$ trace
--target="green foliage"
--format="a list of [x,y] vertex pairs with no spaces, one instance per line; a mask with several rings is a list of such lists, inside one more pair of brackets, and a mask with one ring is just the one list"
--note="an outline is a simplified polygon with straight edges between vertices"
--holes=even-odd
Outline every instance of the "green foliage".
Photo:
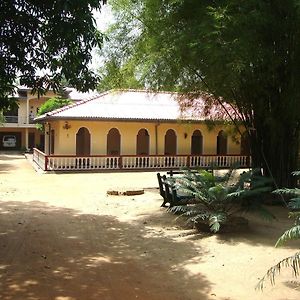
[[0,126],[2,126],[5,121],[5,117],[4,117],[2,112],[0,112]]
[[107,62],[106,67],[99,69],[100,80],[98,85],[97,90],[101,92],[113,89],[138,89],[144,87],[138,81],[135,77],[133,68],[130,64],[119,66],[116,61]]
[[69,99],[65,99],[58,97],[53,97],[49,99],[44,103],[40,107],[37,115],[39,116],[44,114],[67,105],[71,104],[73,102]]
[[169,211],[187,217],[188,222],[196,223],[206,221],[212,232],[218,232],[222,224],[230,221],[231,216],[243,213],[251,213],[258,212],[263,216],[270,220],[274,218],[261,204],[262,200],[260,196],[272,190],[272,180],[256,175],[256,171],[243,172],[236,183],[231,183],[234,170],[232,169],[222,176],[215,176],[211,173],[207,171],[192,172],[187,169],[182,177],[174,179],[169,179],[170,183],[175,185],[176,189],[182,193],[193,196],[196,203],[190,205],[169,207]]
[[[290,197],[289,201],[288,206],[291,211],[289,214],[289,217],[294,219],[294,226],[287,230],[280,236],[275,245],[275,247],[281,246],[290,240],[300,239],[300,189],[296,188],[292,189],[285,188],[283,189],[276,189],[273,193]],[[293,271],[294,276],[298,277],[300,268],[300,252],[298,252],[292,256],[285,258],[270,268],[264,276],[259,282],[257,286],[258,289],[263,289],[265,282],[268,278],[273,286],[275,283],[275,276],[278,275],[283,267],[291,267]],[[295,177],[300,175],[300,171],[296,171],[292,173]]]
[[[275,1],[266,1],[256,0],[246,1],[228,0],[224,1],[192,0],[169,1],[145,0],[141,1],[129,0],[111,0],[111,4],[115,15],[116,22],[108,33],[109,41],[106,61],[116,61],[121,71],[124,66],[131,66],[131,73],[143,86],[158,90],[167,90],[185,92],[196,97],[206,92],[231,104],[233,109],[239,112],[240,120],[247,130],[251,139],[252,160],[255,168],[263,166],[265,174],[274,178],[278,186],[292,186],[292,179],[289,175],[296,166],[300,127],[300,85],[296,83],[300,77],[300,9],[299,0]],[[107,72],[106,82],[115,81],[114,73]],[[126,85],[126,80],[122,80]]]
[[263,290],[266,279],[269,279],[272,285],[276,284],[275,283],[275,277],[280,274],[282,268],[285,267],[291,267],[294,275],[296,278],[299,274],[300,264],[300,252],[297,252],[292,256],[285,258],[269,269],[266,274],[259,282],[256,288]]
[[[40,116],[47,113],[59,108],[72,104],[72,102],[70,99],[66,99],[58,97],[53,97],[49,99],[44,103],[40,107],[37,115]],[[36,128],[40,130],[43,130],[43,125],[38,123],[37,125],[36,123]]]
[[17,78],[21,84],[34,88],[32,92],[44,93],[50,87],[57,91],[61,81],[64,77],[70,85],[82,91],[95,88],[98,80],[98,76],[89,70],[88,65],[92,60],[91,51],[94,47],[102,45],[102,34],[97,30],[95,21],[93,17],[93,10],[99,10],[103,1],[93,0],[69,1],[61,0],[51,1],[53,0],[33,1],[24,0],[18,1],[9,0],[0,2],[0,27],[1,31],[0,52],[0,108],[6,108],[13,100],[8,96],[12,94]]
[[275,245],[275,247],[277,247],[283,245],[286,241],[290,240],[299,239],[300,235],[300,224],[298,225],[296,225],[284,232],[284,233],[277,241]]

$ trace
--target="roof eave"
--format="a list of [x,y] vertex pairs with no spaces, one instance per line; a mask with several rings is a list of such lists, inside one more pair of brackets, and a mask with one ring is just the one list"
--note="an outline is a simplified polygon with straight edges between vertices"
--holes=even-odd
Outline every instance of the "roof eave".
[[[43,123],[51,121],[67,121],[65,120],[72,121],[102,121],[100,122],[107,121],[132,122],[138,122],[159,123],[176,123],[180,122],[185,123],[201,123],[209,121],[213,121],[212,120],[202,119],[190,119],[186,118],[180,119],[182,118],[174,119],[164,119],[134,118],[114,118],[92,117],[69,117],[45,116],[45,117],[33,119],[35,123]],[[221,123],[226,122],[223,120],[216,120],[212,122]]]

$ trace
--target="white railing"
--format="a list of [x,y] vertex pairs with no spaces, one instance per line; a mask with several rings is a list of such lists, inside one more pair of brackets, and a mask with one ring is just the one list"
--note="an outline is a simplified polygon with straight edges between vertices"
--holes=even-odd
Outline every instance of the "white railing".
[[18,116],[4,116],[4,122],[7,123],[18,123]]
[[17,116],[4,116],[4,122],[10,124],[26,125],[30,124],[34,124],[34,118],[30,116],[29,115],[28,120],[25,114],[25,116],[20,116],[21,115]]
[[47,170],[47,163],[48,157],[41,151],[35,148],[33,150],[33,162],[36,163],[37,166],[43,170]]
[[101,169],[106,170],[115,170],[119,169],[119,157],[99,156],[87,156],[83,157],[67,156],[48,156],[47,170],[62,170],[60,171],[67,170],[97,170]]
[[34,148],[33,160],[39,167],[46,171],[49,170],[55,171],[90,170],[144,170],[167,169],[179,169],[184,167],[197,168],[209,168],[213,166],[223,168],[227,168],[235,165],[242,168],[249,167],[251,164],[251,159],[249,156],[231,155],[222,156],[212,155],[193,156],[189,155],[166,156],[162,155],[136,156],[132,155],[116,156],[108,156],[100,155],[79,157],[70,155],[46,155],[42,152]]
[[232,166],[243,167],[247,167],[251,165],[251,157],[249,156],[235,155],[221,155],[223,156],[216,155],[208,156],[210,155],[206,155],[202,156],[190,156],[190,160],[189,167],[194,168],[200,167],[204,168],[214,166],[222,168],[227,168]]
[[151,169],[172,168],[181,168],[187,166],[187,156],[121,156],[122,164],[121,162],[121,167],[124,169]]

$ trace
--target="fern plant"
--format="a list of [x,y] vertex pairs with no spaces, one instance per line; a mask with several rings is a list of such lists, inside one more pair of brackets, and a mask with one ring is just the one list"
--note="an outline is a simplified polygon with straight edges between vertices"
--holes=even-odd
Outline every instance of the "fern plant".
[[187,217],[187,222],[192,222],[196,227],[198,223],[207,223],[211,231],[215,233],[219,231],[222,225],[231,221],[233,216],[247,212],[258,212],[267,219],[274,219],[273,215],[266,210],[261,204],[261,194],[272,191],[272,182],[269,178],[265,178],[258,175],[256,170],[242,173],[238,180],[234,182],[232,178],[234,173],[234,169],[230,169],[224,176],[215,176],[211,173],[207,171],[192,172],[186,169],[183,176],[177,179],[170,179],[170,183],[174,185],[176,189],[182,193],[193,196],[195,203],[190,205],[173,206],[169,208],[170,212]]
[[[294,219],[294,226],[287,230],[280,236],[275,245],[276,248],[284,244],[290,240],[300,239],[300,188],[287,189],[289,188],[284,188],[282,189],[276,189],[273,193],[289,197],[288,208],[292,211],[289,213],[289,217]],[[291,267],[294,276],[296,277],[299,275],[300,267],[300,252],[298,252],[293,255],[285,258],[280,261],[275,265],[271,267],[259,282],[256,288],[262,290],[266,281],[268,278],[273,286],[275,283],[275,276],[279,275],[282,268],[285,267]],[[292,173],[295,176],[300,176],[300,171],[296,171]]]

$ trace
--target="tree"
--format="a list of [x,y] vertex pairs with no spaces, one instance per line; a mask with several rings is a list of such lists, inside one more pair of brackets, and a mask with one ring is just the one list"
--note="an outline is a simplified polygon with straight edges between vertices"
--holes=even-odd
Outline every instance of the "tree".
[[[56,109],[72,104],[72,102],[70,99],[66,99],[59,97],[53,97],[49,99],[44,103],[40,106],[37,116],[40,116]],[[36,127],[38,128],[36,129],[42,130],[44,129],[42,124],[37,123]]]
[[[112,48],[111,59],[117,58],[124,65],[129,64],[134,65],[140,82],[157,90],[174,90],[186,93],[194,98],[206,91],[218,101],[226,101],[238,112],[239,120],[245,127],[251,143],[251,149],[254,167],[263,167],[265,174],[274,178],[278,186],[290,186],[292,182],[291,171],[296,168],[299,139],[300,119],[300,86],[298,82],[300,75],[300,4],[298,0],[278,1],[255,0],[245,1],[230,0],[214,1],[180,0],[170,1],[147,0],[142,1],[124,0],[111,2],[117,19],[111,35],[111,43],[117,40],[123,40],[119,49]],[[127,49],[123,45],[130,45]]]
[[56,91],[63,77],[74,87],[82,91],[95,88],[99,77],[88,69],[88,65],[91,61],[91,48],[102,45],[102,34],[97,30],[95,21],[92,14],[92,10],[99,10],[106,1],[92,0],[76,0],[72,1],[58,0],[45,0],[41,1],[23,0],[2,0],[0,6],[0,109],[8,107],[13,100],[11,97],[17,80],[22,84],[32,87],[33,91],[42,94],[51,87]]
[[136,89],[143,88],[143,86],[136,78],[134,74],[134,69],[131,65],[120,66],[117,61],[113,60],[107,62],[105,66],[99,69],[99,73],[101,74],[99,83],[96,89],[100,92],[106,91],[112,89],[123,88],[130,89]]
[[40,116],[56,109],[63,107],[67,105],[72,104],[72,102],[70,99],[66,99],[58,97],[53,97],[49,99],[44,103],[40,106],[39,110],[37,115]]

